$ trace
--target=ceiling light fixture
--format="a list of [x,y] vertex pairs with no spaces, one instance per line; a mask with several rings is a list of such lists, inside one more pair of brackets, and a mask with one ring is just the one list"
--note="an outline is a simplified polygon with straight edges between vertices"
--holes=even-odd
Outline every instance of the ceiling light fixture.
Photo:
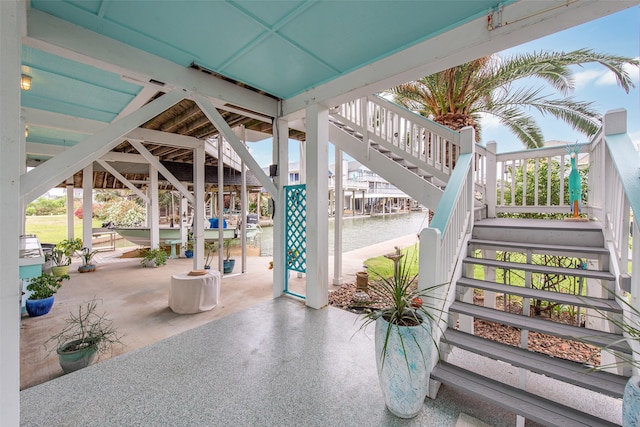
[[21,76],[20,83],[20,87],[21,89],[26,91],[30,90],[32,81],[32,79],[29,75],[22,74]]

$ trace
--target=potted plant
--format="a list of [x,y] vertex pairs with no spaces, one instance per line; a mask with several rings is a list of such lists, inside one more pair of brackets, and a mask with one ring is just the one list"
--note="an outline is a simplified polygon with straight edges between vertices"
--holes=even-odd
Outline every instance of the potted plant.
[[408,257],[396,247],[396,251],[384,256],[393,262],[393,272],[390,277],[369,269],[369,289],[379,295],[384,302],[385,308],[371,311],[364,316],[363,328],[375,322],[375,345],[378,376],[387,408],[395,415],[402,418],[411,418],[417,415],[422,408],[428,389],[432,350],[434,345],[437,351],[437,344],[432,335],[434,328],[438,327],[433,313],[441,312],[439,308],[426,306],[422,301],[434,291],[436,287],[426,289],[421,291],[417,289],[417,271],[414,260],[408,262]]
[[56,244],[52,252],[51,259],[55,265],[51,268],[54,275],[64,275],[68,274],[71,261],[71,256],[76,252],[81,250],[83,246],[80,237],[75,239],[66,239]]
[[54,302],[54,295],[60,288],[64,279],[69,279],[69,275],[56,276],[51,274],[43,273],[40,276],[30,279],[26,289],[31,293],[25,302],[25,308],[30,317],[35,317],[47,314],[50,310]]
[[96,270],[96,265],[91,262],[93,258],[98,252],[98,250],[89,251],[89,248],[84,247],[76,254],[80,257],[82,261],[82,265],[78,267],[78,271],[81,273],[91,272]]
[[207,270],[211,269],[211,263],[213,260],[214,255],[217,249],[216,244],[214,243],[206,242],[205,240],[205,244],[204,246],[205,250],[205,254],[204,267]]
[[165,251],[156,247],[155,249],[148,249],[144,255],[141,264],[144,267],[157,267],[166,264],[167,255]]
[[224,245],[226,257],[223,263],[223,273],[226,274],[232,273],[235,265],[235,259],[231,259],[231,247],[235,245],[236,238],[231,238],[224,240]]
[[106,314],[97,312],[97,301],[93,299],[79,306],[76,313],[70,312],[68,317],[65,321],[64,327],[56,334],[52,336],[45,342],[45,346],[50,343],[54,343],[61,367],[66,374],[87,366],[93,362],[97,356],[111,351],[114,344],[122,344],[120,340],[122,337]]
[[192,258],[194,254],[193,251],[194,246],[193,235],[190,231],[188,237],[188,239],[185,245],[185,257],[188,258]]

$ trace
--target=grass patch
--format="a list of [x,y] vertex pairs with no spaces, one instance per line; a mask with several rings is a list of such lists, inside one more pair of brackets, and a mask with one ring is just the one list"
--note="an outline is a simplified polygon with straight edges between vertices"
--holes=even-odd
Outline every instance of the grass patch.
[[[51,215],[47,216],[26,216],[25,230],[26,234],[35,234],[41,243],[57,243],[67,238],[67,219],[66,215]],[[74,217],[74,236],[82,236],[82,220]],[[97,228],[101,226],[102,222],[97,219],[92,219],[92,227]]]
[[[365,260],[364,265],[368,267],[368,271],[373,281],[375,275],[382,277],[389,278],[393,276],[393,262],[383,255]],[[402,249],[402,253],[408,258],[409,275],[412,276],[418,273],[418,244]],[[392,249],[388,253],[394,252]]]

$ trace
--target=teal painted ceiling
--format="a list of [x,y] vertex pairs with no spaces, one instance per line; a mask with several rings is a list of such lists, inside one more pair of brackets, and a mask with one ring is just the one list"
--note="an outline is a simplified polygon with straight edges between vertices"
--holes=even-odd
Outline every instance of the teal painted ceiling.
[[280,98],[288,98],[427,39],[485,14],[497,4],[495,0],[397,1],[354,0],[350,1],[293,1],[169,0],[165,1],[121,0],[31,0],[31,7],[176,63],[186,67],[193,63],[227,77]]
[[[396,1],[370,0],[331,1],[323,0],[304,1],[184,0],[31,0],[30,7],[186,67],[194,64],[278,98],[286,99],[323,84],[481,16],[497,5],[495,0]],[[135,97],[142,87],[121,79],[120,75],[79,63],[25,45],[23,49],[23,72],[33,78],[32,90],[22,93],[22,106],[110,123]],[[61,145],[82,139],[82,135],[61,135],[33,127],[28,140]]]

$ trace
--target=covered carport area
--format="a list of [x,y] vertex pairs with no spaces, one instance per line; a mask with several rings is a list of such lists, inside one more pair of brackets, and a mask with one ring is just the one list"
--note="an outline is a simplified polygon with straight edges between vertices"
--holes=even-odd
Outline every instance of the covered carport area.
[[[131,146],[149,165],[150,194],[139,193],[155,205],[158,174],[164,177],[194,205],[196,253],[203,253],[204,182],[208,151],[214,152],[202,134],[180,134],[178,121],[167,127],[178,114],[163,115],[175,108],[199,110],[201,120],[210,123],[229,144],[264,188],[275,198],[273,296],[281,296],[285,275],[283,219],[282,180],[287,177],[287,143],[295,129],[305,131],[307,175],[307,227],[315,231],[307,239],[307,306],[320,309],[327,304],[328,263],[327,246],[327,179],[328,110],[332,106],[628,7],[638,2],[558,1],[540,2],[508,1],[498,8],[494,1],[451,2],[375,2],[364,7],[358,2],[118,2],[114,1],[88,2],[7,0],[0,3],[0,189],[0,222],[3,230],[0,245],[0,425],[19,424],[19,328],[18,243],[26,204],[83,170],[82,185],[87,196],[93,187],[93,163],[116,161]],[[272,178],[263,172],[234,128],[241,124],[247,129],[264,131],[273,135],[272,157],[279,170]],[[190,191],[160,162],[156,146],[184,149],[192,153],[194,191]],[[27,143],[50,145],[52,150],[64,149],[33,170],[26,172]],[[20,89],[21,74],[31,78],[30,91]],[[194,268],[202,267],[202,255],[195,257]],[[157,213],[152,210],[150,224],[157,224]],[[497,18],[488,29],[487,17]],[[157,245],[157,235],[152,233],[152,245]]]

